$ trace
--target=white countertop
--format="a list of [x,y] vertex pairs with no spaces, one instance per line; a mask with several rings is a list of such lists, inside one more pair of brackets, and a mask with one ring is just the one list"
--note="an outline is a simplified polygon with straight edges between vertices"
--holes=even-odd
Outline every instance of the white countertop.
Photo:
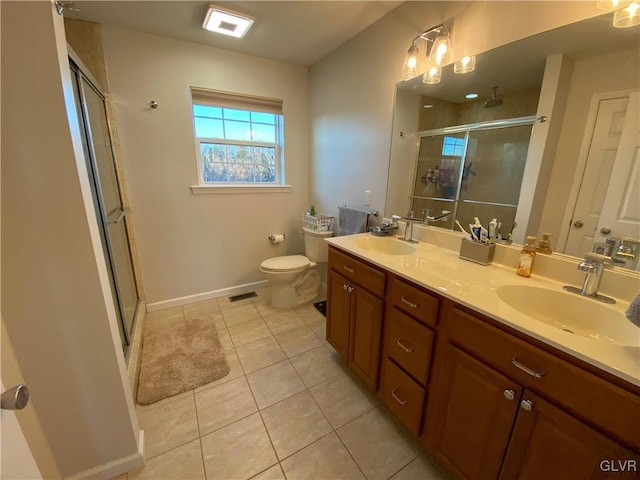
[[[561,291],[564,284],[535,274],[528,278],[518,276],[515,272],[515,265],[511,267],[495,264],[484,266],[458,258],[458,252],[426,242],[415,243],[416,252],[408,255],[391,255],[361,248],[354,243],[355,238],[371,235],[367,233],[326,239],[331,245],[344,250],[476,311],[612,374],[640,387],[640,347],[620,346],[610,341],[593,339],[572,334],[542,322],[520,312],[501,300],[496,292],[497,288],[504,285],[528,285]],[[624,312],[630,303],[619,299],[616,304],[608,307],[613,311]],[[585,297],[586,302],[598,302]]]

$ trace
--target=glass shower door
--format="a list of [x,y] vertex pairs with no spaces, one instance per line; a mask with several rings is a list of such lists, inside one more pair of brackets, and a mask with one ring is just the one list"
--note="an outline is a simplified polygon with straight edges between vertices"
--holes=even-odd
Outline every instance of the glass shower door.
[[99,223],[106,263],[110,274],[110,279],[116,312],[120,321],[120,334],[125,354],[129,343],[139,299],[137,292],[130,247],[128,239],[128,227],[129,210],[123,207],[122,199],[108,125],[104,97],[99,93],[76,66],[72,64],[72,77],[76,79],[75,89],[79,119],[84,128],[85,138],[83,139],[90,181],[93,188],[94,205]]

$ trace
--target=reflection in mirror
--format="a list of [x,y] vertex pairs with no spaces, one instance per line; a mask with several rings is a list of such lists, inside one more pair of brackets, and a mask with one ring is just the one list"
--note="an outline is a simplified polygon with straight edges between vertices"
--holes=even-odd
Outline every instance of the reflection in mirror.
[[[385,215],[405,215],[412,209],[417,217],[425,207],[434,215],[445,209],[455,211],[455,215],[433,225],[453,229],[456,217],[465,226],[477,215],[485,224],[495,217],[502,222],[503,237],[511,229],[519,201],[518,193],[546,176],[522,179],[530,133],[536,116],[555,114],[555,131],[547,137],[547,144],[535,148],[543,151],[550,170],[542,186],[544,197],[530,206],[537,211],[531,218],[521,205],[517,216],[519,225],[530,223],[526,234],[553,233],[553,250],[581,257],[592,248],[606,248],[614,255],[619,249],[625,261],[616,261],[615,265],[637,269],[640,248],[633,254],[633,244],[624,237],[640,238],[639,180],[610,188],[617,153],[630,94],[640,86],[640,28],[613,29],[609,13],[505,45],[477,56],[477,69],[469,75],[454,75],[451,66],[444,69],[442,82],[436,85],[423,85],[420,77],[397,84]],[[600,99],[623,98],[624,109],[614,109],[611,118],[616,125],[615,145],[607,145],[602,165],[590,190],[598,192],[599,198],[587,200],[578,195],[583,179]],[[562,64],[567,72],[566,87],[553,99],[540,97],[547,56],[563,52]],[[612,227],[602,224],[600,213],[607,204],[608,192],[616,189],[626,191],[626,217]],[[583,202],[595,220],[586,228],[575,250],[570,249],[570,234]],[[621,163],[627,168],[624,178],[638,178],[638,142],[636,129],[635,139],[623,145],[629,152],[618,155],[637,159]],[[495,121],[519,119],[517,125],[494,128]],[[496,86],[496,107],[485,109]],[[616,225],[624,223],[631,228],[622,233]],[[478,100],[465,99],[468,93],[479,94]]]

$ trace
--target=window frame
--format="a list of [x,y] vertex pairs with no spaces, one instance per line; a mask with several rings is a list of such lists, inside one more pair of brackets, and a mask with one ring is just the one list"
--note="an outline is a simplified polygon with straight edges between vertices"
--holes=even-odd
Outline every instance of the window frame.
[[[191,87],[191,107],[190,112],[192,120],[194,141],[197,164],[198,184],[191,186],[192,193],[210,193],[214,190],[226,191],[224,193],[263,191],[291,191],[291,186],[285,184],[284,133],[284,116],[283,101],[281,100],[250,96],[227,92],[223,92]],[[266,147],[275,148],[275,178],[273,182],[207,182],[204,178],[204,164],[201,151],[202,144],[215,144],[237,146]],[[275,116],[274,128],[275,132],[275,143],[270,142],[232,139],[211,137],[197,137],[196,132],[196,117],[203,117],[195,114],[194,109],[196,105],[207,106],[225,109],[241,110],[246,112],[269,113]],[[249,125],[254,122],[249,121],[245,122]]]

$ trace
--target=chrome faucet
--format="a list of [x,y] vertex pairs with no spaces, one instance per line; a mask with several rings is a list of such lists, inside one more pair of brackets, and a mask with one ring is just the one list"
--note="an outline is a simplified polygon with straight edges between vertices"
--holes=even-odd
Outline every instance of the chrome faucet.
[[615,304],[615,299],[599,294],[598,291],[604,269],[612,264],[611,258],[600,254],[590,252],[585,254],[585,259],[578,264],[578,269],[586,273],[582,288],[570,286],[564,286],[563,289],[569,292],[578,294],[596,299],[605,303]]
[[421,224],[427,226],[428,226],[429,222],[432,222],[441,220],[446,221],[448,217],[451,212],[447,210],[442,210],[442,213],[440,215],[432,216],[429,215],[429,209],[422,209],[422,217]]
[[379,236],[391,236],[397,232],[398,228],[398,222],[396,222],[402,218],[397,215],[392,215],[391,222],[382,223],[374,227],[370,228],[370,232],[374,235]]
[[408,216],[403,218],[406,222],[405,233],[404,240],[410,243],[418,243],[418,241],[413,239],[413,225],[415,221],[421,220],[413,216],[413,212],[412,210],[408,212]]

